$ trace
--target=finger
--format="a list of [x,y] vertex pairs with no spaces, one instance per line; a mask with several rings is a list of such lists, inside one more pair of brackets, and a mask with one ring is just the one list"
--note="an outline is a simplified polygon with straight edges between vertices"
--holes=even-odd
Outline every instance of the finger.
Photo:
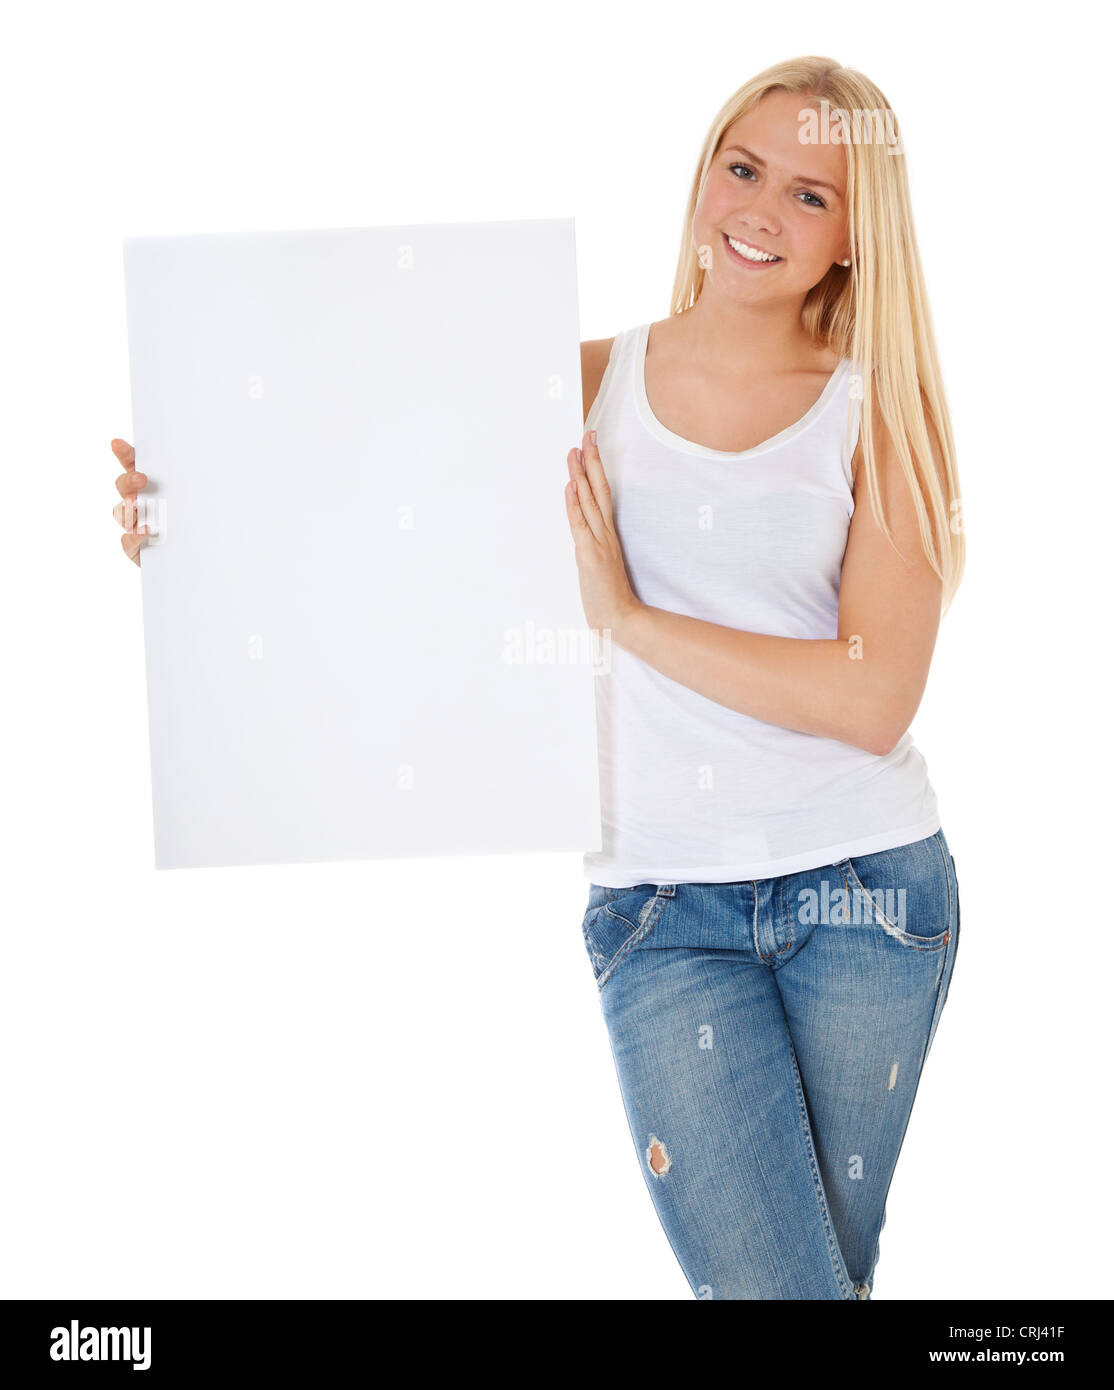
[[146,486],[148,480],[146,475],[133,469],[116,476],[116,484],[118,491],[123,497],[133,497]]
[[147,476],[135,470],[135,449],[129,442],[115,437],[109,444],[118,461],[126,471],[116,478],[117,491],[124,497],[133,496],[147,484]]
[[122,547],[125,553],[136,565],[140,565],[139,552],[144,545],[149,534],[149,528],[145,527],[136,532],[125,533],[121,538]]
[[588,525],[594,535],[599,539],[603,538],[607,530],[607,523],[595,497],[591,482],[582,466],[578,471],[573,481],[578,501]]
[[571,480],[564,488],[567,515],[575,540],[580,533],[591,533],[578,500],[574,484]]
[[125,440],[116,438],[111,441],[110,447],[120,463],[127,469],[134,468],[135,458],[135,451],[133,446]]
[[606,525],[610,529],[612,516],[610,487],[602,464],[595,437],[596,431],[586,432],[582,446],[585,471],[590,481],[594,497]]
[[594,535],[596,532],[588,518],[589,510],[593,505],[590,486],[584,473],[582,451],[574,448],[567,457],[571,483],[570,487],[566,489],[566,495],[571,496],[577,505],[576,509],[581,520]]
[[113,507],[113,516],[125,530],[133,533],[137,530],[139,511],[137,500],[133,499],[127,499]]

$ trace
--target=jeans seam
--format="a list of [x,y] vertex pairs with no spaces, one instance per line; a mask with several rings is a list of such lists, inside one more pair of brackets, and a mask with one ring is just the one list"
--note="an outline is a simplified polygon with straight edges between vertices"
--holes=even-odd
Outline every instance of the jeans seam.
[[787,1020],[783,1019],[790,1055],[797,1095],[802,1137],[805,1143],[815,1193],[827,1240],[832,1271],[841,1294],[846,1299],[857,1299],[834,1231],[812,1139],[807,1110],[795,1049]]
[[[948,993],[958,947],[958,884],[953,861],[949,864],[945,862],[945,869],[949,883],[949,916],[948,941],[944,949],[942,966],[939,973],[935,1001],[922,1063],[922,1067],[931,1047]],[[953,892],[956,917],[953,922]],[[944,855],[946,862],[952,856]]]
[[[924,1047],[921,1056],[909,1109],[899,1142],[890,1179],[883,1197],[881,1208],[883,1225],[890,1191],[923,1077],[924,1070],[936,1029],[947,994],[946,980],[950,984],[950,975],[958,942],[957,924],[952,922],[952,887],[954,882],[957,895],[958,889],[954,879],[954,864],[945,867],[949,882],[949,914],[948,941],[942,951],[943,966],[938,976],[933,1007]],[[872,1282],[880,1251],[880,1225],[875,1244],[874,1256],[865,1281],[869,1286]]]
[[786,930],[788,941],[787,950],[793,947],[795,939],[794,923],[791,896],[789,890],[789,884],[793,876],[786,875],[781,877],[778,889],[782,897],[782,904],[784,909]]
[[[656,924],[668,898],[659,891],[654,897],[650,911],[645,922],[639,926],[618,950],[601,972],[596,985],[600,991],[628,954],[648,936]],[[612,915],[625,922],[628,920],[613,913]]]
[[[948,971],[948,966],[946,961],[937,983],[933,1011],[921,1056],[909,1108],[899,1141],[889,1182],[883,1195],[881,1206],[883,1225],[891,1188],[922,1082],[925,1065],[941,1009],[941,984]],[[881,1224],[876,1237],[873,1261],[864,1282],[871,1286],[880,1251]],[[956,938],[949,928],[949,942],[943,953],[954,953]]]

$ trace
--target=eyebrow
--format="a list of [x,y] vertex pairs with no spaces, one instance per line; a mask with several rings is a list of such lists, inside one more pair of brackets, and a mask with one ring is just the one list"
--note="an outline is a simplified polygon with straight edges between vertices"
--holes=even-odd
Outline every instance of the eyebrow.
[[[828,182],[805,175],[796,175],[794,180],[827,188],[838,197],[843,196],[840,190]],[[733,145],[725,148],[724,152],[735,150],[745,155],[752,162],[762,168],[766,168],[765,161],[744,147]]]

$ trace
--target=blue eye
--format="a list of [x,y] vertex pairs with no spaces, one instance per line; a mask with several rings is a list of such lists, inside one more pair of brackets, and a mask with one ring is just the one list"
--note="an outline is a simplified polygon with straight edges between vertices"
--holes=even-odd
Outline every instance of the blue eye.
[[[814,201],[805,205],[822,208],[826,208],[826,203],[817,195],[807,190],[800,196],[810,198]],[[727,167],[732,171],[739,169],[746,171],[749,175],[754,175],[754,171],[751,167],[741,163],[732,163]]]

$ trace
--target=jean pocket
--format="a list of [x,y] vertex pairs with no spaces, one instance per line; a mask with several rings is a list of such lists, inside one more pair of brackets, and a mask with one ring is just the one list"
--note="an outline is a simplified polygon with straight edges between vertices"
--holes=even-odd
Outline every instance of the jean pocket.
[[935,836],[914,844],[870,855],[842,859],[834,866],[850,896],[848,906],[851,924],[875,924],[890,938],[905,948],[929,952],[943,950],[951,938],[951,903],[950,880]]
[[604,906],[607,912],[621,921],[632,931],[641,927],[647,914],[654,909],[654,904],[663,905],[662,901],[675,895],[676,885],[659,885],[648,883],[628,888],[612,889]]
[[631,888],[605,889],[592,884],[588,907],[582,926],[585,945],[599,988],[604,986],[618,967],[653,930],[668,902],[675,895],[676,885],[641,884]]

